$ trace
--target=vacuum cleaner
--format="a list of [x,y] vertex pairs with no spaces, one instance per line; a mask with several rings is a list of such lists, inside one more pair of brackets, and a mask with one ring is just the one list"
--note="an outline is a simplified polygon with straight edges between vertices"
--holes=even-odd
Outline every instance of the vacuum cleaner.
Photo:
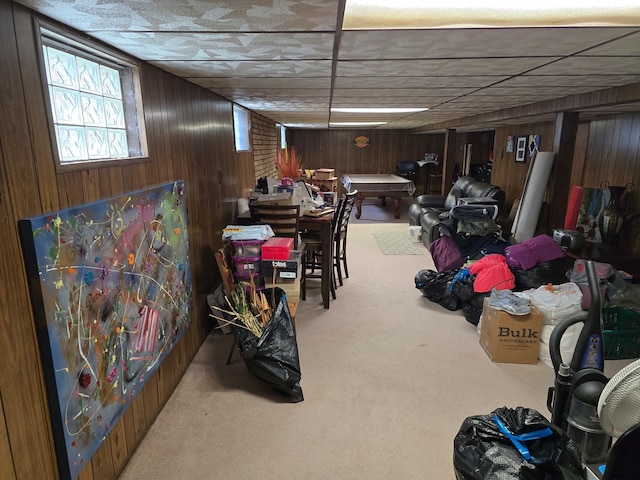
[[[597,464],[605,461],[611,442],[611,436],[601,428],[598,416],[598,400],[609,379],[604,374],[604,351],[601,314],[601,302],[599,282],[593,261],[586,261],[585,264],[591,298],[588,312],[565,319],[554,328],[549,341],[550,354],[555,373],[554,386],[548,389],[547,406],[551,414],[551,422],[558,427],[575,442],[584,455],[584,459],[587,464]],[[560,344],[563,335],[569,326],[584,321],[570,364],[562,363]]]

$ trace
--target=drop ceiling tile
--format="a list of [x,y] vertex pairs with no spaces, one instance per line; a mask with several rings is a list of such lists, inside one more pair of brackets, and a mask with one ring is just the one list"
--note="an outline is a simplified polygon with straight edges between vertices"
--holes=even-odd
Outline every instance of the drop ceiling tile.
[[409,59],[488,57],[545,56],[563,56],[572,54],[635,31],[633,28],[617,28],[585,27],[581,28],[557,27],[558,28],[452,29],[401,30],[350,30],[342,32],[338,60]]
[[188,61],[154,61],[150,63],[177,75],[185,77],[253,77],[262,78],[297,77],[331,77],[331,61],[318,61],[302,60],[296,61],[284,60],[282,61],[202,61],[198,62]]
[[406,88],[375,88],[373,96],[371,88],[354,89],[348,88],[334,89],[333,98],[339,100],[352,98],[369,97],[375,96],[381,98],[392,98],[408,96],[414,98],[419,98],[427,100],[431,99],[455,97],[475,91],[471,89],[451,88],[404,89]]
[[234,90],[250,89],[260,91],[260,90],[283,89],[312,89],[315,91],[324,90],[329,96],[329,89],[331,82],[330,77],[323,77],[319,78],[309,77],[283,77],[274,78],[247,78],[225,77],[218,78],[204,77],[191,77],[187,79],[205,88],[215,90],[222,90],[228,88]]
[[533,75],[527,74],[515,77],[512,77],[505,81],[500,83],[500,86],[530,87],[541,86],[573,86],[577,85],[598,88],[606,88],[617,85],[624,85],[632,83],[640,82],[640,75],[609,75],[602,73],[597,74],[583,75]]
[[353,76],[336,77],[335,88],[386,88],[425,89],[440,87],[463,87],[478,88],[488,86],[511,77],[501,75],[437,76],[392,76],[388,77],[366,76],[357,77]]
[[315,101],[323,101],[328,104],[329,94],[318,90],[313,91],[302,89],[298,89],[266,90],[256,91],[244,89],[236,89],[228,88],[226,89],[218,89],[217,92],[226,97],[233,96],[233,98],[244,98],[253,100],[264,99],[270,99],[280,101],[290,99],[307,99]]
[[582,55],[595,56],[609,56],[613,55],[630,56],[640,56],[640,31],[636,30],[636,33],[630,35],[591,49],[581,54]]
[[275,31],[318,31],[335,30],[339,0],[275,0],[259,4],[254,0],[190,0],[186,2],[177,2],[173,0],[137,0],[133,1],[111,0],[85,0],[63,1],[39,0],[20,0],[19,3],[31,8],[82,31],[203,31],[221,32],[226,31],[254,31],[258,32]]
[[[474,115],[486,109],[500,109],[600,89],[640,82],[640,27],[524,28],[488,29],[484,28],[394,31],[341,31],[337,79],[331,81],[334,35],[341,0],[271,0],[260,2],[241,0],[190,0],[180,3],[167,0],[19,0],[23,4],[174,74],[239,103],[243,102],[276,121],[327,128],[329,102],[342,105],[377,104],[378,100],[398,105],[418,104],[431,107],[431,111],[395,119],[382,128],[412,128]],[[566,54],[574,57],[560,60]],[[458,130],[471,128],[463,125]]]
[[634,57],[569,57],[531,71],[530,74],[539,75],[579,75],[602,74],[623,75],[627,74],[636,75],[640,74],[640,56]]
[[489,75],[493,74],[506,75],[516,75],[558,59],[554,57],[536,57],[530,58],[454,59],[424,60],[385,60],[363,61],[338,61],[336,74],[338,78],[352,76],[358,77],[367,76],[389,77],[416,76],[444,76]]
[[381,101],[381,97],[375,96],[370,97],[359,97],[339,99],[333,98],[332,107],[337,108],[364,107],[379,107],[383,106],[387,108],[405,108],[409,107],[414,108],[428,108],[435,104],[441,102],[427,102],[421,98],[403,97],[394,97],[390,98],[386,97]]
[[190,60],[194,61],[211,60],[298,60],[303,59],[330,60],[332,55],[333,33],[245,33],[153,32],[94,32],[95,37],[108,43],[142,60],[166,61],[173,60]]
[[309,110],[310,108],[324,110],[328,110],[329,106],[328,97],[305,97],[301,96],[284,99],[280,98],[270,98],[266,100],[262,97],[255,97],[243,95],[230,95],[229,99],[246,106],[249,104],[257,106],[262,110],[274,110],[278,111],[287,109],[296,110],[302,109]]
[[320,110],[329,111],[329,104],[326,98],[321,100],[315,99],[309,99],[299,98],[279,101],[254,101],[243,99],[240,103],[248,108],[254,109],[261,112],[311,112]]
[[532,88],[528,87],[504,87],[501,85],[499,86],[479,90],[473,93],[479,96],[487,95],[494,96],[526,96],[533,99],[544,95],[547,98],[560,97],[587,92],[595,89],[589,86],[557,86],[551,85]]

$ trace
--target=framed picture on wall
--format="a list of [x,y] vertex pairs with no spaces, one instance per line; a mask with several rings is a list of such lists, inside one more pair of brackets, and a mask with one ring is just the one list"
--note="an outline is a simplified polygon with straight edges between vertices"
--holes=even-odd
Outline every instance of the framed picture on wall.
[[521,136],[517,138],[516,145],[516,152],[515,161],[519,163],[524,163],[526,155],[527,149],[527,144],[528,138],[525,136]]
[[514,151],[514,138],[513,136],[509,136],[507,137],[506,150],[505,148],[506,153],[513,153]]

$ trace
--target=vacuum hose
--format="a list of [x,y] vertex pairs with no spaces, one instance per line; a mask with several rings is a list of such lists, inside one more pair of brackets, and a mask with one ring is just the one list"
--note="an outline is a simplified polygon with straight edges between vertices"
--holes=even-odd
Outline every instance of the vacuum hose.
[[[574,373],[584,369],[594,369],[604,372],[604,362],[601,318],[601,302],[599,284],[593,261],[586,261],[585,266],[590,289],[591,299],[588,312],[581,312],[563,320],[554,329],[549,340],[549,351],[556,376],[554,386],[549,388],[547,400],[547,406],[552,414],[551,423],[563,429]],[[570,326],[580,322],[585,322],[577,341],[570,365],[563,364],[562,361],[560,345],[562,336]]]
[[586,261],[585,265],[591,296],[591,301],[589,307],[587,318],[583,328],[578,338],[570,366],[573,372],[588,368],[593,368],[604,372],[603,337],[601,319],[601,301],[599,283],[596,273],[593,261]]

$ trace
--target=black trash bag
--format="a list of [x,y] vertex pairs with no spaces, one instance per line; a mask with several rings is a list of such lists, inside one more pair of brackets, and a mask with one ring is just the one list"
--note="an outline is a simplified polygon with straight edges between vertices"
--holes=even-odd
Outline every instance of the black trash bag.
[[299,402],[303,400],[303,394],[300,384],[301,375],[297,342],[292,320],[285,293],[282,289],[277,287],[273,289],[265,289],[263,292],[270,301],[272,293],[275,294],[276,309],[260,338],[245,328],[234,326],[233,331],[236,342],[246,365],[250,372],[276,389],[288,395],[293,402]]
[[445,308],[452,311],[458,310],[461,306],[461,300],[451,292],[450,287],[452,280],[458,272],[458,269],[440,272],[426,269],[420,271],[415,275],[414,280],[416,288],[420,289],[423,295],[431,301],[439,304]]
[[462,302],[468,302],[477,294],[474,290],[474,284],[476,275],[471,275],[468,268],[463,268],[458,272],[452,281],[451,288],[452,293],[458,297]]
[[[585,463],[581,453],[574,442],[565,436],[536,410],[523,407],[511,408],[503,407],[495,410],[491,414],[466,417],[454,440],[454,467],[457,480],[484,480],[489,479],[512,480],[582,480],[585,470]],[[551,434],[540,438],[519,442],[528,452],[531,458],[527,461],[512,441],[499,427],[494,417],[497,417],[509,433],[513,436],[528,434],[536,436],[533,432],[543,432],[548,428]]]
[[568,258],[561,258],[545,262],[540,262],[535,266],[528,270],[524,270],[517,267],[510,267],[515,276],[515,286],[514,291],[521,291],[538,288],[543,285],[551,284],[558,285],[567,282],[567,271],[572,268],[572,260]]
[[466,302],[464,304],[462,308],[463,313],[466,320],[473,325],[477,326],[479,322],[483,309],[484,303],[484,299],[490,296],[490,292],[485,293],[478,293]]

